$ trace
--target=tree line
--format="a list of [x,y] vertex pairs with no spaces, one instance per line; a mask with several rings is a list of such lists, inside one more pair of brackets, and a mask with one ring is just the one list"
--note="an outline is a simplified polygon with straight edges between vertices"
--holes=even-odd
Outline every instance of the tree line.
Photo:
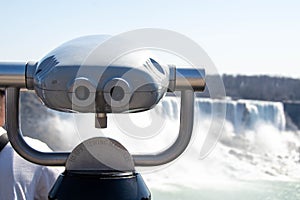
[[[300,101],[300,79],[289,78],[285,77],[273,77],[264,75],[260,76],[231,75],[224,74],[222,77],[226,92],[226,96],[228,96],[234,99],[250,99],[270,101]],[[206,80],[207,84],[212,84],[218,78],[215,76],[211,76],[207,75]],[[209,97],[209,91],[207,86],[204,93],[199,93],[198,96],[205,97]]]

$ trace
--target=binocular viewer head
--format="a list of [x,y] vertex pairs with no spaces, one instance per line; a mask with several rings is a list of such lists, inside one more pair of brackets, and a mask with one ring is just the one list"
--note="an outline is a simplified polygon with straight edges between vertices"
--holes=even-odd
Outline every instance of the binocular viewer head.
[[167,91],[171,91],[187,89],[202,91],[205,87],[204,74],[204,70],[190,69],[176,69],[176,67],[162,64],[151,56],[148,51],[134,51],[124,55],[113,55],[113,49],[118,48],[117,44],[112,44],[107,52],[103,47],[107,38],[98,36],[89,36],[70,41],[52,51],[37,64],[27,65],[27,87],[35,90],[47,107],[61,111],[70,112],[103,113],[138,112],[148,110],[155,106]]

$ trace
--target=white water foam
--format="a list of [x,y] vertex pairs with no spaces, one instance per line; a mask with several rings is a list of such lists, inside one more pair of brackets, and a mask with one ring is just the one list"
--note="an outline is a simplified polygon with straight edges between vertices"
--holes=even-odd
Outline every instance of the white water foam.
[[[159,185],[158,183],[180,183],[187,186],[193,186],[213,181],[233,178],[246,180],[261,179],[296,180],[300,178],[300,141],[299,132],[293,132],[285,131],[285,117],[282,103],[244,100],[233,101],[228,99],[222,100],[203,99],[197,98],[195,110],[195,127],[193,140],[187,151],[176,161],[170,165],[152,169],[142,169],[150,185]],[[65,145],[66,150],[90,137],[105,136],[117,139],[132,153],[151,153],[163,150],[173,143],[177,136],[179,127],[179,119],[180,101],[178,97],[166,97],[151,111],[129,115],[130,127],[139,128],[137,132],[132,132],[120,122],[129,118],[122,118],[128,115],[109,115],[108,128],[101,130],[94,128],[94,114],[77,114],[72,117],[66,117],[66,115],[57,115],[55,119],[48,120],[51,126],[55,126],[60,139],[50,140],[60,144],[61,148]],[[201,160],[199,155],[204,139],[209,133],[212,116],[211,110],[213,104],[223,104],[227,106],[225,123],[222,132],[222,136],[210,155]],[[160,127],[150,128],[154,121],[161,121]],[[47,138],[57,138],[57,136],[47,136]],[[155,130],[153,132],[145,130]]]

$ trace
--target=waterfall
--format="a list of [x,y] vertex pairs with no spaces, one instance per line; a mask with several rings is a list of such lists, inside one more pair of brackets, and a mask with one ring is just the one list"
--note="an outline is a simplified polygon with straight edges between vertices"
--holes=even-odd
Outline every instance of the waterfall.
[[[286,120],[283,103],[279,102],[274,102],[251,100],[233,100],[229,99],[221,100],[217,99],[201,98],[196,98],[195,102],[196,106],[195,112],[195,116],[208,117],[212,115],[212,108],[213,104],[218,104],[222,105],[226,107],[226,120],[232,124],[236,133],[242,133],[248,130],[254,129],[258,124],[262,123],[274,126],[276,128],[281,131],[284,131],[286,126]],[[180,106],[179,103],[179,99],[175,97],[165,97],[159,105],[158,104],[159,109],[156,109],[158,114],[161,114],[170,119],[178,119]]]
[[212,104],[226,104],[226,120],[233,124],[236,133],[241,133],[245,131],[253,129],[260,123],[265,123],[273,126],[281,131],[285,130],[286,122],[285,118],[284,107],[281,102],[253,101],[255,100],[224,100],[202,99],[198,98],[196,102],[199,109],[198,113],[195,115],[211,115],[211,110]]

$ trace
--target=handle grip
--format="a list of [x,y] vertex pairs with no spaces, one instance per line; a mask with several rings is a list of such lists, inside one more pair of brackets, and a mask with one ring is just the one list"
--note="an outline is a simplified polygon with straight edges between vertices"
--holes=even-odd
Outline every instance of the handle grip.
[[0,87],[17,87],[22,88],[26,87],[26,65],[28,65],[24,62],[0,62]]
[[[6,89],[6,99],[7,105],[6,110],[7,118],[11,120],[7,120],[7,127],[8,137],[12,146],[22,157],[31,162],[42,165],[53,166],[64,166],[68,157],[70,153],[62,153],[58,152],[52,153],[48,153],[40,152],[34,149],[27,144],[24,139],[19,126],[19,88],[10,87]],[[149,155],[133,155],[134,162],[136,166],[155,166],[165,164],[174,160],[180,155],[184,152],[188,145],[192,136],[194,111],[194,94],[192,90],[182,91],[181,98],[180,125],[179,135],[176,141],[167,149],[157,154]]]

